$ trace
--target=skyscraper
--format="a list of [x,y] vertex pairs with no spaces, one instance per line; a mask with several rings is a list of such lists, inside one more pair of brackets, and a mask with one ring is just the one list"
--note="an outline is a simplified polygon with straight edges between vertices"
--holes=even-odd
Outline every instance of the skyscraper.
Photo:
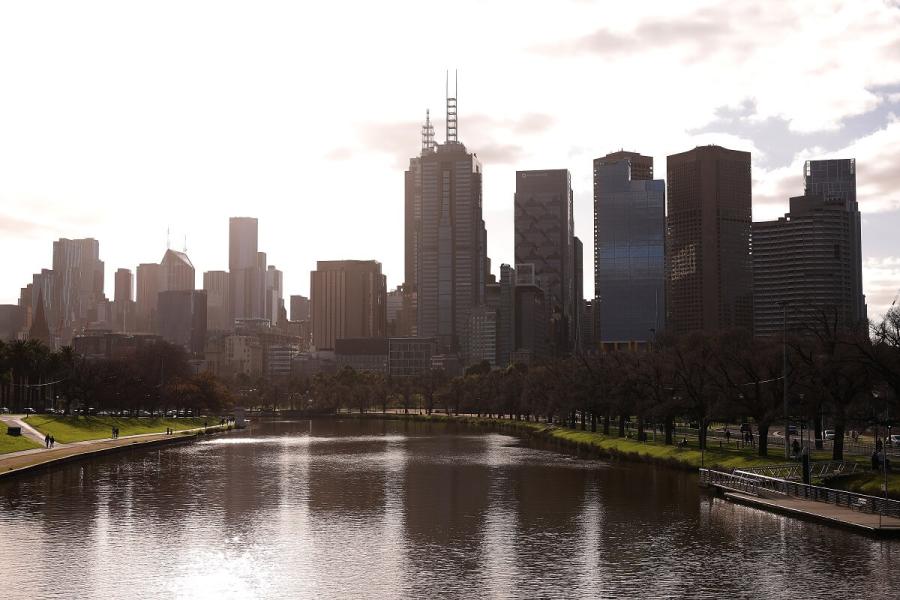
[[381,263],[373,260],[346,260],[342,261],[317,261],[317,271],[311,272],[311,299],[313,343],[318,350],[335,350],[335,340],[345,338],[361,338],[384,337],[386,333],[386,280],[381,271]]
[[165,340],[182,346],[191,353],[198,354],[203,352],[206,339],[207,323],[207,299],[206,292],[194,290],[171,290],[160,292],[158,296],[158,311],[159,333]]
[[75,332],[86,324],[89,319],[91,311],[95,311],[100,301],[104,299],[104,264],[99,258],[99,242],[93,238],[81,239],[71,239],[61,238],[53,244],[54,299],[52,303],[58,308],[58,322],[50,324],[51,330],[57,330],[62,344],[68,344]]
[[830,160],[814,160],[805,162],[805,195],[819,195],[828,203],[841,203],[848,216],[848,251],[850,252],[851,282],[853,298],[848,309],[861,323],[867,320],[867,310],[862,281],[861,220],[856,195],[856,178],[855,159],[834,159]]
[[196,289],[196,281],[195,268],[186,254],[174,250],[168,249],[165,253],[160,263],[160,276],[159,291],[190,291]]
[[204,273],[203,280],[203,288],[207,295],[207,328],[211,331],[231,331],[235,327],[231,314],[230,300],[231,300],[230,274],[225,271],[209,271]]
[[158,263],[141,263],[136,270],[136,309],[138,320],[137,329],[146,332],[156,332],[156,317],[158,298],[158,294],[160,290],[161,268]]
[[555,354],[563,354],[571,351],[574,334],[576,304],[575,297],[575,263],[573,201],[570,173],[566,170],[539,170],[535,171],[516,171],[515,211],[515,264],[534,264],[536,282],[545,292],[546,307],[549,311],[551,330],[551,345]]
[[[752,329],[752,269],[750,251],[751,203],[751,178],[750,153],[732,150],[717,146],[705,146],[668,157],[667,168],[668,179],[666,329],[675,334],[696,330],[712,331],[732,327]],[[601,317],[608,312],[605,302],[601,307]]]
[[279,270],[273,265],[269,265],[266,272],[265,318],[267,318],[273,326],[278,324],[281,312],[284,306],[283,293],[283,272]]
[[310,318],[310,307],[309,298],[301,295],[290,295],[290,319],[293,321],[308,321]]
[[583,242],[576,236],[574,239],[574,294],[573,299],[574,303],[573,324],[572,329],[574,333],[573,346],[577,352],[584,349],[583,345],[581,325],[583,314],[584,297],[583,296]]
[[416,228],[415,251],[415,287],[418,336],[436,338],[438,353],[462,353],[468,346],[466,337],[471,309],[484,303],[484,288],[487,277],[486,232],[482,215],[482,176],[480,163],[457,138],[456,99],[448,96],[447,105],[448,124],[446,141],[442,144],[424,143],[411,189],[420,189],[420,197],[415,200],[419,208],[420,219]]
[[[852,160],[837,161],[811,161],[806,164],[807,195],[791,198],[789,212],[778,220],[753,223],[754,330],[757,335],[777,335],[781,333],[787,318],[787,327],[797,328],[816,320],[822,311],[846,326],[866,325],[865,301],[862,291],[859,228],[860,217],[855,197],[855,180],[848,186],[842,184],[855,175],[855,165]],[[829,178],[838,185],[826,184]]]
[[595,303],[600,309],[600,342],[645,342],[653,339],[654,332],[662,330],[665,319],[665,181],[652,179],[653,158],[632,152],[617,152],[594,160],[594,217]]
[[258,219],[249,217],[232,217],[229,221],[229,270],[230,274],[232,318],[264,318],[263,298],[265,290],[265,264],[259,269],[258,234]]
[[115,281],[114,302],[129,302],[134,300],[133,289],[133,279],[132,270],[125,268],[119,268],[115,274]]

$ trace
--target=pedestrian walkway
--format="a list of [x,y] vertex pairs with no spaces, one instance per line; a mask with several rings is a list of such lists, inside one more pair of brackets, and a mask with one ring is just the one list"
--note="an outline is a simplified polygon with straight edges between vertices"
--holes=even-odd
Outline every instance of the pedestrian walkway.
[[728,492],[723,495],[728,499],[739,503],[801,517],[812,518],[829,522],[833,524],[861,529],[873,533],[900,534],[900,518],[879,515],[838,505],[786,496],[781,498],[761,497],[739,492]]
[[[100,453],[127,446],[157,443],[166,440],[184,439],[206,429],[218,426],[207,428],[203,427],[176,431],[172,434],[160,433],[138,434],[120,437],[115,439],[107,438],[75,442],[64,444],[57,443],[54,448],[48,449],[44,447],[9,453],[0,455],[0,478],[9,473],[32,468],[49,463],[68,459],[81,455]],[[38,437],[37,441],[43,445],[44,441],[44,436],[32,428],[28,427],[31,432],[35,432]],[[5,417],[3,421],[21,421],[18,419]]]

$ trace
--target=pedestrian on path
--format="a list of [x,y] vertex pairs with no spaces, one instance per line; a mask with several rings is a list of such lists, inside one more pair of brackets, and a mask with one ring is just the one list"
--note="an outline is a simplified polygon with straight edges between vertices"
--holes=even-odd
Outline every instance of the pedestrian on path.
[[50,446],[50,436],[49,434],[45,434],[45,448],[49,448]]
[[55,443],[55,437],[52,435],[50,435],[49,442],[49,447],[52,448],[54,447]]

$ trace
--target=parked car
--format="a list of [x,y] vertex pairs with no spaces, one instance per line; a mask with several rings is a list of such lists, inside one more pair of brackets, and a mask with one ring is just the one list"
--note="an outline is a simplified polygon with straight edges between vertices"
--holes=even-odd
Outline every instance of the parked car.
[[793,436],[799,435],[798,434],[798,429],[796,425],[789,425],[788,428],[788,435]]
[[825,430],[823,434],[823,439],[828,440],[834,440],[835,438],[835,434],[834,430]]
[[30,407],[27,407],[23,409],[23,413],[27,415],[31,414],[35,414],[35,409]]
[[892,446],[900,446],[900,434],[893,434],[889,436],[889,444]]
[[0,407],[0,414],[7,414],[10,412],[8,408],[6,407]]

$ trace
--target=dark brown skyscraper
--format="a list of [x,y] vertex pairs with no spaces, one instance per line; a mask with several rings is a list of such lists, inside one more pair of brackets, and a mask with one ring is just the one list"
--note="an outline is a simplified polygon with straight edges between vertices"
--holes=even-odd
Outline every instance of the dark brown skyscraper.
[[732,327],[752,328],[752,269],[750,252],[751,204],[751,153],[732,150],[717,146],[704,146],[668,157],[667,164],[667,329],[675,334],[696,330],[715,330]]
[[594,160],[594,164],[595,174],[598,166],[616,164],[614,163],[625,161],[630,165],[630,181],[653,180],[653,158],[649,156],[645,156],[635,152],[620,150]]
[[373,260],[346,260],[342,261],[317,261],[317,270],[311,272],[311,302],[313,342],[318,350],[334,350],[336,339],[384,337],[386,333],[386,280],[381,271],[381,263]]

